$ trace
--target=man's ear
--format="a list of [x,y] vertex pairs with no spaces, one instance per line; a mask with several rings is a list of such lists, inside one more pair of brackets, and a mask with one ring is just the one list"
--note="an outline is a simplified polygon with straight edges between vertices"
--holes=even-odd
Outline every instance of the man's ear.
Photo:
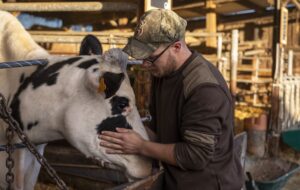
[[102,74],[100,74],[99,69],[98,67],[92,67],[87,70],[86,76],[87,74],[87,87],[94,92],[104,94],[105,98],[109,98],[115,94],[119,89],[121,85],[121,84],[125,77],[124,73],[120,73],[106,72]]

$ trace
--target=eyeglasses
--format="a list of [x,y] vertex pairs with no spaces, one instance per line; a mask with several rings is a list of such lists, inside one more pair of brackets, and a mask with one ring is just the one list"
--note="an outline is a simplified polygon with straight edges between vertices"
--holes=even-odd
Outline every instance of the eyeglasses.
[[163,55],[163,54],[169,47],[175,43],[176,42],[169,44],[162,52],[155,56],[150,56],[144,59],[144,61],[152,65],[159,59],[159,57]]

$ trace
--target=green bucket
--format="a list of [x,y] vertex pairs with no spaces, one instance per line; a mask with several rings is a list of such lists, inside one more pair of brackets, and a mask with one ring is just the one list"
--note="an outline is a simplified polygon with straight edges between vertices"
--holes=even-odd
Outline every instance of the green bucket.
[[[260,159],[256,158],[250,158],[252,159],[247,158],[246,163],[246,172],[250,173],[254,181],[254,183],[250,181],[251,180],[246,181],[246,186],[247,190],[252,190],[256,189],[261,190],[280,190],[286,183],[291,176],[296,172],[300,170],[300,165],[288,161],[280,160],[282,159],[268,158],[269,159],[263,158]],[[257,187],[252,187],[255,186]]]
[[282,141],[290,147],[294,149],[295,150],[300,152],[300,130],[299,128],[297,129],[293,129],[285,131],[284,130],[281,134]]

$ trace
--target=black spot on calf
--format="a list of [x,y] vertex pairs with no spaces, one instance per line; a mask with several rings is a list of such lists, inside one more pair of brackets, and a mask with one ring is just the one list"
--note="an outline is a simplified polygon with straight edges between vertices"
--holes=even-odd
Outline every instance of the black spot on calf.
[[100,63],[96,60],[98,59],[90,59],[92,60],[88,60],[83,62],[78,65],[78,67],[82,69],[86,69],[95,64],[96,64]]
[[81,57],[75,57],[65,60],[61,61],[49,66],[50,67],[45,68],[45,67],[40,68],[37,72],[33,74],[32,81],[33,87],[36,88],[44,84],[50,85],[54,85],[55,84],[59,74],[58,71],[67,64],[70,65],[81,59]]
[[104,120],[99,124],[98,124],[96,128],[97,132],[97,134],[101,134],[102,131],[112,131],[116,132],[116,128],[121,128],[132,129],[132,127],[127,121],[125,117],[121,115],[114,117],[110,117]]
[[29,130],[33,127],[38,125],[39,122],[37,121],[33,122],[30,122],[27,126],[28,131]]
[[123,109],[129,106],[129,99],[125,97],[115,96],[110,100],[110,102],[112,107],[111,112],[112,110],[112,115],[119,114],[120,114],[125,110]]
[[103,76],[106,87],[105,92],[106,98],[110,98],[112,96],[118,91],[121,84],[124,79],[125,76],[124,73],[122,73],[116,74],[118,73],[105,72]]
[[18,82],[22,83],[23,82],[25,78],[25,74],[23,72],[20,77],[20,81]]

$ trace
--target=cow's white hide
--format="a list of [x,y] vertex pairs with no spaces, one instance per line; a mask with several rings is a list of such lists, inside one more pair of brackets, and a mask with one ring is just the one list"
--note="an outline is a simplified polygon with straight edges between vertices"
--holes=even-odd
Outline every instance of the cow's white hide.
[[[143,157],[132,155],[109,155],[104,153],[104,148],[99,146],[99,141],[96,129],[97,124],[101,123],[105,119],[112,116],[110,98],[105,99],[105,94],[102,92],[98,93],[99,79],[105,72],[118,73],[125,73],[125,78],[115,95],[128,98],[131,112],[125,114],[127,122],[144,138],[149,139],[142,124],[135,103],[135,97],[124,67],[127,61],[127,57],[119,50],[115,49],[107,52],[102,56],[83,56],[80,60],[69,65],[67,64],[57,71],[58,76],[55,84],[51,85],[44,84],[34,89],[31,81],[21,92],[18,97],[20,101],[20,118],[24,127],[24,130],[30,139],[35,143],[47,142],[64,138],[88,157],[92,157],[116,164],[124,168],[128,176],[140,178],[149,175],[151,171],[151,164],[149,160]],[[60,61],[67,59],[71,57],[51,56],[42,48],[35,43],[30,36],[13,16],[0,10],[0,61],[27,60],[27,59],[46,58],[50,61],[48,67]],[[16,177],[15,178],[14,189],[24,189],[29,190],[33,188],[37,178],[40,166],[32,155],[25,149],[15,151],[14,156],[16,164],[14,168]],[[16,97],[16,93],[21,85],[20,81],[21,75],[26,81],[38,67],[28,67],[26,68],[20,68],[0,70],[0,92],[8,99],[10,104]],[[6,170],[5,164],[6,154],[2,151],[0,154],[0,188],[5,188],[5,174]],[[93,65],[86,69],[79,68],[78,65],[83,62],[92,59],[96,59],[100,64]],[[4,134],[6,125],[0,119],[0,144],[5,144],[6,142]],[[34,122],[38,120],[38,124],[30,129],[25,128],[30,122]],[[45,145],[38,146],[40,153],[43,153]]]

